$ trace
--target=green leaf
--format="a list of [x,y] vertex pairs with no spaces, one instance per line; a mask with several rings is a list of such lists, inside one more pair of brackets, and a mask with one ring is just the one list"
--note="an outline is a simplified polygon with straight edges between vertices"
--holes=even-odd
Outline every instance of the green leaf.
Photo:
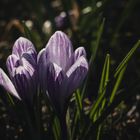
[[113,89],[111,94],[109,104],[112,103],[115,97],[115,95],[119,87],[121,82],[127,66],[126,64],[123,68],[123,70],[122,68],[118,76]]
[[14,101],[9,93],[5,94],[7,95],[8,101],[10,106],[15,106],[15,105]]
[[96,120],[98,116],[96,113],[97,109],[99,108],[100,110],[101,103],[104,98],[106,91],[106,87],[109,80],[109,74],[110,60],[110,56],[111,55],[107,54],[104,65],[102,73],[101,80],[100,84],[98,97],[95,103],[92,105],[90,113],[90,119],[92,120]]
[[109,76],[110,62],[110,56],[111,55],[107,54],[104,65],[101,78],[99,89],[99,94],[103,94],[101,93],[105,90],[104,89],[106,86],[109,80]]
[[[92,122],[83,130],[83,137],[87,136],[88,133],[92,131],[100,125],[101,125],[104,120],[107,116],[116,106],[117,103],[117,105],[123,100],[124,96],[125,95],[118,95],[115,99],[115,95],[119,87],[125,72],[127,66],[134,53],[138,48],[140,46],[140,42],[139,40],[129,52],[123,60],[119,65],[116,70],[113,78],[115,81],[115,85],[114,83],[113,89],[110,95],[111,95],[109,100],[109,104],[108,104],[107,108],[104,109],[104,108],[106,101],[105,95],[107,87],[110,86],[111,80],[106,84],[105,85],[106,78],[108,82],[109,77],[109,63],[108,65],[106,59],[105,62],[104,67],[103,69],[101,81],[99,91],[98,97],[95,103],[92,105],[91,110],[89,116]],[[100,109],[98,110],[99,106],[103,112],[100,114],[98,116],[98,113],[100,113]],[[100,103],[102,103],[101,107],[100,104]],[[106,68],[106,73],[105,71]],[[107,72],[108,74],[106,74]],[[120,98],[117,98],[118,97]]]
[[52,129],[53,129],[53,133],[55,138],[55,140],[60,140],[60,132],[61,128],[60,130],[60,125],[59,121],[57,117],[54,117]]
[[113,89],[111,94],[109,103],[112,103],[115,97],[115,95],[118,89],[122,79],[125,71],[128,64],[128,63],[134,54],[135,52],[138,48],[139,46],[140,48],[140,40],[137,41],[137,42],[128,53],[126,56],[119,65],[116,69],[115,71],[114,78],[116,78],[116,81]]
[[70,108],[68,108],[66,115],[66,121],[68,134],[68,138],[71,140],[72,138],[71,125],[71,121],[70,112]]
[[101,41],[101,37],[103,32],[105,20],[104,18],[100,26],[99,27],[98,31],[97,32],[97,39],[95,43],[95,47],[93,44],[92,51],[92,53],[89,64],[91,67],[95,59],[97,52],[98,49]]
[[81,114],[82,110],[82,99],[80,93],[80,92],[78,89],[75,94],[74,92],[74,94],[76,105],[76,110],[73,120],[73,121],[72,125],[73,123],[72,128],[72,138],[73,138],[76,132],[78,121],[79,120],[80,120],[82,113]]
[[140,40],[137,41],[137,42],[133,47],[128,53],[124,59],[122,61],[117,68],[115,72],[114,77],[118,77],[117,76],[120,72],[125,66],[126,64],[127,66],[127,64],[135,52],[138,48],[139,46],[140,48]]
[[96,140],[101,140],[101,137],[102,133],[101,135],[102,125],[99,125],[97,133],[97,137]]
[[82,109],[82,99],[80,93],[80,91],[78,89],[75,94],[75,98],[77,106],[77,109],[79,113],[79,115]]
[[101,37],[103,32],[105,20],[104,19],[99,27],[97,34],[97,38],[95,46],[93,44],[92,47],[93,45],[92,49],[92,53],[89,63],[89,70],[88,75],[86,79],[85,83],[83,87],[81,96],[83,96],[80,98],[83,98],[84,94],[85,93],[88,80],[93,69],[92,68],[93,65],[97,54],[97,51],[99,47],[101,41]]

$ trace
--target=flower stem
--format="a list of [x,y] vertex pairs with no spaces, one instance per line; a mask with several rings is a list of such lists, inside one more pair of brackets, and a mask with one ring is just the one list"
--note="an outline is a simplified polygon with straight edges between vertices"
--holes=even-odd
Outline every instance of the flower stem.
[[61,140],[67,140],[67,128],[66,121],[66,117],[67,116],[63,115],[60,120],[61,132]]

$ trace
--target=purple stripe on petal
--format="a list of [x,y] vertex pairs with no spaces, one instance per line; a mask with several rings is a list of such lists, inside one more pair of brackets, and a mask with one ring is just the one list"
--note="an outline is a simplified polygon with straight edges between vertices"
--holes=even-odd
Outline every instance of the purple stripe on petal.
[[56,63],[59,66],[65,71],[67,71],[71,65],[72,63],[72,58],[71,60],[72,56],[71,58],[73,51],[73,50],[71,42],[67,36],[67,35],[60,31],[58,31],[54,33],[50,39],[46,47],[46,52],[47,52],[49,56],[48,57],[52,63]]
[[86,59],[86,52],[84,48],[85,47],[80,47],[76,49],[74,53],[74,61],[76,61],[79,57],[84,56]]
[[0,67],[0,85],[4,87],[7,91],[20,100],[21,100],[21,99],[18,94],[12,82],[11,81],[2,69]]
[[18,56],[19,57],[21,57],[23,53],[26,53],[27,52],[31,54],[36,54],[35,48],[34,47],[32,43],[32,42],[27,39],[23,37],[21,37],[17,39],[13,47],[12,55],[13,54],[14,54]]
[[45,48],[41,50],[38,55],[37,60],[38,67],[39,79],[40,84],[44,92],[46,91],[46,84],[47,78],[46,80],[47,76],[47,67],[48,61],[46,53],[46,49]]
[[[73,94],[71,93],[78,88],[83,81],[86,75],[87,75],[88,69],[88,63],[86,59],[84,58],[86,57],[81,56],[71,67],[67,72],[66,74],[68,77],[68,83],[66,84],[70,85],[68,87],[69,94]],[[69,96],[71,95],[66,95]]]
[[33,78],[35,78],[32,74],[34,73],[32,72],[26,68],[22,66],[18,67],[15,71],[15,75],[13,79],[13,81],[18,92],[21,98],[25,100],[32,100],[33,96],[33,94],[35,94],[36,93],[37,85],[36,79]]
[[18,67],[20,64],[19,60],[17,56],[13,54],[14,55],[11,55],[8,57],[6,62],[7,68],[11,78],[15,75],[14,74],[16,67]]
[[22,62],[22,66],[26,68],[28,71],[33,71],[31,72],[37,71],[37,61],[38,60],[34,59],[34,57],[27,53],[24,53],[22,56],[21,60]]
[[64,90],[63,92],[64,88],[64,84],[65,84],[64,82],[66,78],[66,76],[63,71],[62,68],[60,68],[57,64],[53,63],[54,64],[50,63],[48,66],[47,71],[47,87],[49,96],[51,100],[55,105],[56,108],[59,107],[57,108],[62,109],[64,104],[63,105],[65,98],[64,96],[63,96],[65,92]]
[[24,58],[22,58],[22,61],[24,69],[31,75],[29,76],[33,76],[34,75],[36,70],[34,68],[30,63],[29,61]]
[[30,96],[31,96],[28,90],[27,92],[28,89],[28,85],[27,82],[28,82],[26,77],[27,75],[26,73],[26,76],[24,71],[24,75],[21,71],[20,73],[16,74],[13,79],[13,80],[15,84],[15,86],[20,96],[23,100],[31,99]]
[[[44,49],[46,48],[42,49],[39,53],[37,57],[37,63],[39,64],[45,62],[46,61],[46,49]],[[44,60],[45,60],[45,61],[44,61]]]
[[26,79],[28,83],[28,85],[30,85],[28,90],[32,89],[30,90],[33,92],[34,90],[34,94],[36,92],[38,81],[38,68],[36,62],[35,63],[33,59],[32,61],[32,57],[30,55],[28,56],[29,55],[24,55],[22,58],[23,66],[26,71],[25,70],[26,78],[28,79]]

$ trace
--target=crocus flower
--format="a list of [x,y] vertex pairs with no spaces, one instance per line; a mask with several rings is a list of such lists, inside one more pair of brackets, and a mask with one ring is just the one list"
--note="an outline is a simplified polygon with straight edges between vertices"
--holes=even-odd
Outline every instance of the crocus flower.
[[6,65],[10,76],[10,78],[6,75],[4,71],[0,68],[0,85],[2,86],[10,93],[14,96],[21,100],[21,99],[24,100],[28,101],[33,99],[33,93],[37,92],[36,91],[37,85],[37,54],[33,45],[30,41],[25,38],[21,37],[18,39],[17,39],[13,47],[12,53],[7,59]]
[[40,51],[38,55],[38,57],[39,75],[40,83],[44,91],[47,93],[50,100],[56,109],[58,111],[62,113],[62,112],[66,111],[66,105],[73,92],[80,86],[86,75],[88,70],[88,63],[86,59],[86,53],[84,48],[82,47],[77,48],[73,53],[73,48],[71,42],[67,36],[67,35],[60,31],[57,31],[52,35],[45,48]]

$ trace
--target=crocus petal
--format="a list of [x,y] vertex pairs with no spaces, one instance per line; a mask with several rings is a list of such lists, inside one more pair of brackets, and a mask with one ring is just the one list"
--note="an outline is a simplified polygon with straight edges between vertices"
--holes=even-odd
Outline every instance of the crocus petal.
[[[30,61],[29,61],[30,58],[28,59],[23,57],[22,59],[23,66],[25,70],[27,70],[30,75],[30,76],[33,76],[35,72],[35,70],[34,67],[38,67],[36,65],[31,65]],[[35,66],[33,67],[33,66]]]
[[46,48],[42,49],[39,53],[37,57],[37,63],[40,64],[44,62],[43,60],[47,61],[46,60],[46,55],[45,57],[46,53],[46,49],[44,49]]
[[59,110],[63,110],[64,100],[65,100],[63,96],[65,92],[66,91],[62,91],[66,88],[63,87],[65,87],[65,83],[64,82],[66,78],[66,76],[63,71],[61,67],[60,68],[57,64],[53,63],[51,63],[48,65],[47,72],[47,82],[46,80],[47,84],[48,94],[51,100],[54,104],[57,109]]
[[46,89],[46,82],[47,78],[46,80],[47,74],[47,65],[48,61],[45,60],[47,60],[46,49],[42,49],[39,53],[37,59],[38,69],[39,77],[39,81],[42,88],[45,93]]
[[49,56],[48,55],[48,60],[46,61],[52,61],[50,62],[55,63],[59,66],[65,71],[67,71],[71,65],[73,60],[71,58],[73,51],[72,45],[68,37],[67,36],[67,35],[60,31],[58,31],[54,33],[50,39],[46,47],[46,51]]
[[31,71],[35,71],[36,70],[33,70],[37,68],[37,64],[35,63],[37,63],[33,56],[29,55],[31,54],[25,53],[24,53],[21,58],[19,58],[15,55],[14,54],[10,55],[7,59],[6,66],[7,64],[7,68],[12,79],[13,76],[14,78],[15,72],[15,71],[18,67],[22,66],[26,66],[25,67],[27,70],[33,72]]
[[21,58],[20,58],[16,61],[19,63],[16,67],[14,63],[11,63],[14,61],[12,61],[15,55],[14,54],[10,56],[7,60],[7,67],[10,71],[11,68],[12,77],[11,78],[16,89],[22,99],[31,99],[37,88],[37,66],[36,62],[33,57],[29,54],[28,53],[24,53]]
[[34,92],[35,94],[36,88],[37,85],[35,85],[36,82],[33,75],[32,76],[33,72],[32,73],[30,68],[29,72],[25,67],[21,66],[19,67],[15,70],[15,74],[13,78],[13,81],[16,88],[21,98],[25,100],[32,100],[33,96]]
[[[35,59],[32,55],[31,55],[27,53],[24,53],[21,58],[22,64],[24,67],[24,62],[29,63],[27,64],[31,67],[28,68],[33,68],[35,72],[36,69],[37,71],[37,55]],[[25,64],[25,66],[26,66],[26,65]]]
[[16,40],[15,45],[14,43],[12,54],[14,54],[18,56],[18,57],[22,56],[22,54],[27,52],[33,55],[34,54],[36,54],[35,48],[34,47],[32,43],[32,42],[27,39],[23,37],[20,37],[20,38]]
[[19,62],[20,64],[19,59],[16,55],[12,54],[14,55],[11,55],[8,57],[6,62],[7,68],[11,78],[14,76],[15,68],[19,66],[20,65]]
[[84,56],[86,59],[86,52],[84,48],[85,47],[80,47],[76,49],[74,53],[74,61],[76,61],[79,57]]
[[74,91],[75,90],[78,88],[83,81],[88,71],[88,64],[86,59],[84,58],[86,57],[81,56],[71,67],[67,72],[66,74],[68,78],[68,84],[67,82],[68,86],[68,92],[69,90],[68,94],[70,95],[66,95],[69,97]]
[[23,55],[22,60],[23,66],[25,70],[26,70],[29,75],[28,78],[26,75],[26,77],[28,81],[27,80],[28,84],[29,85],[30,85],[28,90],[30,90],[31,89],[33,93],[35,93],[37,88],[37,82],[38,84],[37,80],[38,82],[38,68],[36,63],[33,58],[29,55]]
[[7,91],[20,100],[21,100],[21,99],[18,94],[12,82],[11,81],[2,69],[0,67],[0,85],[4,87]]

